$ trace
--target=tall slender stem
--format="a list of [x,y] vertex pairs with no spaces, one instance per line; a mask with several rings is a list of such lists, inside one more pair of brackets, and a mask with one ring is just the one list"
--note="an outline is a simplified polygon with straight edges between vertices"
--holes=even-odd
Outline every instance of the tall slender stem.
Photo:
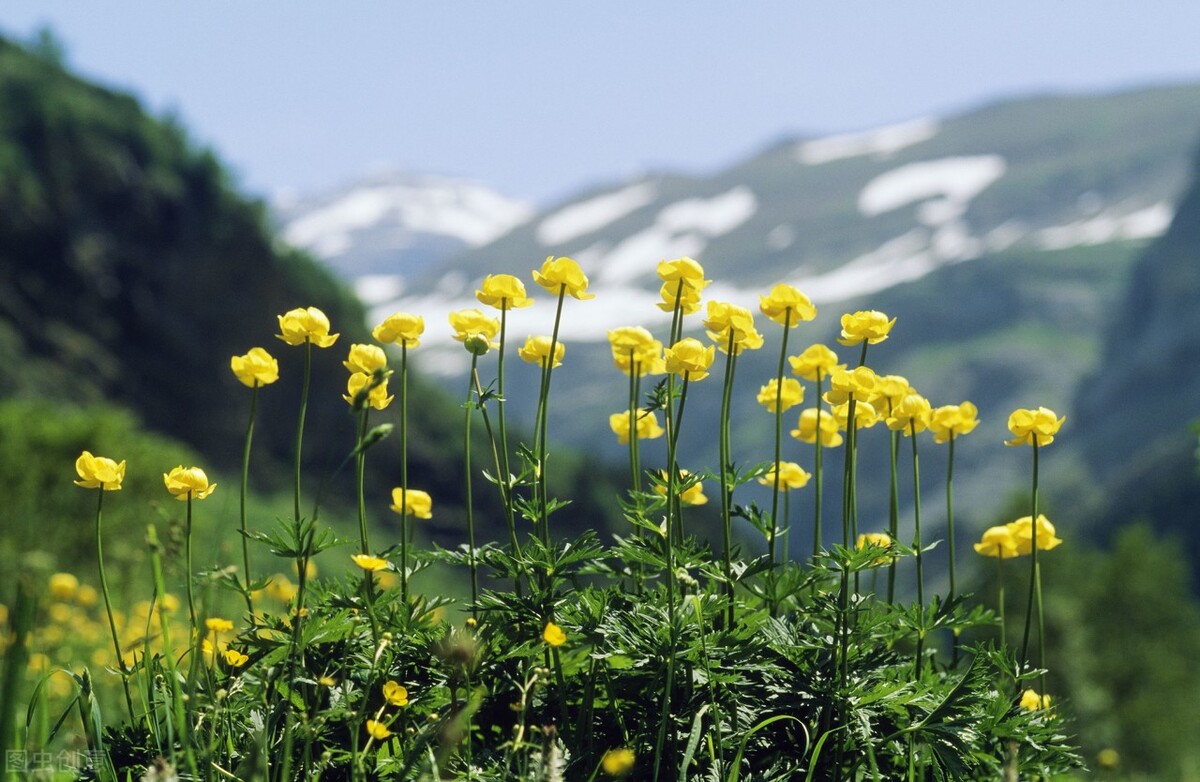
[[467,399],[464,408],[464,474],[466,513],[468,536],[468,555],[471,583],[471,610],[473,618],[477,618],[478,592],[478,575],[475,544],[471,458],[471,434],[472,414],[475,404],[472,400],[477,372],[478,356],[473,352],[471,370],[468,380]]
[[407,506],[408,478],[407,417],[408,408],[407,401],[407,345],[401,342],[400,389],[400,433],[401,455],[401,491],[400,506],[401,510],[400,533],[401,565],[400,572],[401,602],[407,604],[408,584],[408,523]]
[[95,520],[95,531],[97,560],[100,582],[116,657],[117,667],[121,673],[122,683],[127,706],[131,720],[134,719],[134,711],[127,678],[128,673],[125,664],[111,606],[111,600],[105,570],[102,543],[102,512],[104,488],[102,483],[98,490],[98,499]]
[[[768,545],[769,563],[773,574],[776,554],[776,539],[779,529],[777,520],[781,478],[779,466],[781,458],[783,429],[782,422],[782,400],[785,363],[792,310],[790,306],[786,308],[782,342],[776,376],[774,458],[773,463],[775,468],[771,512],[771,533]],[[777,612],[777,605],[772,600],[771,615]],[[785,559],[789,556],[785,549],[784,555]]]
[[[367,431],[369,406],[364,402],[364,406],[360,412],[356,442],[355,467],[357,513],[360,533],[360,554],[369,555],[370,551],[368,536],[364,490],[365,476],[365,452],[363,445]],[[370,580],[370,573],[366,572],[367,580]]]
[[[732,470],[731,442],[729,422],[733,382],[737,355],[735,351],[735,330],[730,327],[726,350],[726,361],[719,426],[719,461],[724,565],[728,605],[727,610],[728,628],[733,626],[735,612],[732,558],[732,488],[730,479]],[[772,537],[772,550],[774,544]]]
[[[892,540],[898,540],[899,530],[899,500],[898,477],[898,452],[901,432],[893,430],[890,434],[890,445],[889,449],[890,465],[889,522],[889,534]],[[896,567],[896,560],[892,557],[888,567],[888,602],[893,603],[895,599]]]
[[916,425],[915,419],[910,421],[910,431],[913,465],[914,515],[914,544],[917,573],[917,585],[918,605],[922,613],[922,619],[921,628],[918,632],[917,649],[915,664],[917,675],[920,675],[922,666],[921,661],[925,633],[923,616],[925,607],[924,594],[923,562],[921,524],[920,475]]
[[[1028,666],[1029,662],[1028,651],[1031,625],[1034,615],[1035,601],[1040,583],[1038,571],[1038,551],[1039,547],[1038,532],[1038,488],[1039,454],[1036,434],[1033,434],[1033,455],[1032,502],[1031,529],[1031,562],[1029,588],[1021,658]],[[1044,655],[1039,661],[1039,667],[1044,667]],[[1039,611],[1038,621],[1040,627],[1042,623],[1042,618]],[[1040,599],[1037,604],[1040,608]]]
[[311,366],[312,344],[311,339],[305,338],[305,362],[301,400],[297,429],[294,466],[294,522],[299,523],[301,516],[300,504],[301,490],[301,459],[303,436],[311,379]]
[[186,595],[188,603],[192,637],[196,634],[199,629],[193,591],[192,539],[192,491],[188,490],[186,505],[185,538],[184,542],[185,550],[185,581]]
[[548,403],[555,352],[557,347],[563,304],[566,293],[566,286],[562,285],[559,292],[549,352],[544,364],[538,407],[537,433],[538,457],[538,484],[540,501],[539,505],[541,528],[544,542],[549,544],[547,483],[546,474]]
[[247,504],[249,464],[254,431],[258,396],[261,384],[256,381],[253,387],[248,424],[245,439],[241,477],[239,510],[240,514],[240,525],[244,572],[244,595],[251,624],[256,625],[250,586],[251,581],[249,547],[249,540],[247,534]]
[[823,474],[822,464],[823,458],[823,447],[821,427],[821,422],[823,413],[822,396],[822,376],[818,369],[816,383],[816,413],[814,453],[814,476],[815,486],[813,530],[813,549],[812,554],[815,559],[822,547],[822,518]]

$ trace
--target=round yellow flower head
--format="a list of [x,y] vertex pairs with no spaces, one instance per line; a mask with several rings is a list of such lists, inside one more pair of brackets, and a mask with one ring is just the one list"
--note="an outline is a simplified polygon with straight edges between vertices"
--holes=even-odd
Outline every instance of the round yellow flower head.
[[893,405],[891,415],[887,416],[886,423],[889,429],[902,432],[906,437],[922,432],[927,428],[931,414],[931,405],[926,398],[916,393],[909,393]]
[[694,291],[697,295],[712,281],[704,279],[704,271],[700,263],[689,257],[683,257],[671,260],[661,260],[657,267],[657,274],[664,283],[664,292],[669,286],[673,298],[680,289]]
[[1120,764],[1120,755],[1118,751],[1111,747],[1105,747],[1098,751],[1096,757],[1097,766],[1102,769],[1109,771],[1116,769]]
[[567,636],[561,627],[552,622],[547,622],[542,634],[543,641],[551,646],[556,647],[562,646],[567,641]]
[[408,706],[409,700],[409,694],[406,688],[395,681],[389,680],[383,684],[382,689],[383,695],[385,699],[390,705],[398,707]]
[[185,501],[189,499],[202,500],[209,496],[218,485],[214,483],[210,484],[204,471],[200,468],[195,466],[187,468],[177,466],[163,476],[165,486],[168,492],[178,500]]
[[832,370],[838,366],[838,359],[836,353],[823,344],[812,344],[799,355],[788,358],[793,374],[811,381],[822,379],[829,375]]
[[946,405],[935,408],[932,412],[928,428],[934,433],[934,442],[939,443],[945,443],[956,437],[970,433],[979,425],[976,406],[967,400],[957,405]]
[[427,492],[410,488],[405,491],[401,486],[392,490],[393,503],[390,507],[393,511],[404,516],[411,516],[422,519],[430,519],[432,515],[432,504],[431,497]]
[[582,300],[594,298],[594,294],[587,293],[588,279],[579,266],[577,262],[570,258],[549,256],[545,261],[540,270],[533,272],[533,279],[550,293],[557,295],[565,293],[577,299]]
[[367,719],[364,726],[368,733],[373,739],[381,741],[390,737],[394,734],[386,725],[373,719]]
[[[656,414],[652,411],[638,408],[636,412],[635,425],[635,434],[638,439],[655,439],[663,435],[665,431],[659,423]],[[619,444],[628,444],[630,431],[630,414],[627,410],[617,413],[610,414],[609,421],[611,430],[616,434]]]
[[707,305],[707,317],[704,322],[708,335],[722,352],[738,355],[744,350],[761,348],[763,344],[763,336],[754,328],[753,315],[748,309],[725,302],[709,301]]
[[666,371],[678,374],[681,378],[691,381],[701,380],[708,376],[708,371],[715,357],[715,346],[706,347],[697,339],[689,337],[681,340],[665,351],[664,362]]
[[[869,545],[876,546],[883,548],[890,548],[893,542],[890,536],[886,533],[862,533],[858,535],[856,542],[856,549],[861,550],[865,548]],[[889,564],[893,558],[885,556],[886,557],[880,557],[872,561],[872,566],[877,566]]]
[[[1024,516],[1006,525],[1012,534],[1016,547],[1016,553],[1020,555],[1028,555],[1032,553],[1033,543],[1033,524],[1030,516]],[[1037,546],[1039,550],[1044,551],[1053,549],[1060,545],[1063,541],[1057,537],[1054,525],[1043,515],[1039,513],[1037,521]]]
[[424,331],[425,325],[423,316],[397,312],[390,315],[381,323],[373,329],[372,335],[375,340],[383,344],[394,344],[409,348],[419,347],[420,338]]
[[332,346],[340,334],[330,334],[330,324],[326,315],[316,307],[294,309],[278,317],[280,332],[276,337],[291,345],[301,345],[309,342],[318,347],[324,348]]
[[757,397],[758,403],[764,406],[768,411],[773,413],[787,410],[803,401],[804,390],[798,381],[793,378],[784,378],[781,386],[778,378],[772,378],[767,384],[761,387]]
[[[870,428],[882,420],[877,410],[870,403],[858,400],[855,404],[855,425],[858,430]],[[832,407],[832,414],[842,430],[847,430],[850,405],[848,401]]]
[[221,653],[227,665],[234,667],[240,667],[246,664],[249,659],[248,655],[233,649],[226,649]]
[[351,344],[348,359],[342,363],[347,370],[353,373],[371,374],[378,369],[387,369],[387,358],[383,350],[379,346],[371,344]]
[[473,308],[450,312],[448,318],[453,332],[453,339],[463,343],[474,355],[481,355],[489,349],[498,347],[498,343],[494,341],[500,330],[501,325],[499,320],[486,315],[478,309]]
[[79,589],[79,582],[76,576],[72,574],[63,572],[59,572],[52,575],[49,580],[49,591],[52,597],[59,600],[69,600],[75,597]]
[[355,554],[350,557],[355,565],[367,572],[373,572],[383,570],[387,568],[389,563],[386,559],[366,554]]
[[870,344],[877,344],[885,340],[896,321],[896,317],[889,320],[883,312],[871,310],[844,314],[841,318],[842,331],[838,341],[841,345],[851,346],[861,344],[864,340]]
[[792,286],[781,283],[774,286],[767,296],[760,296],[760,309],[764,315],[773,321],[790,328],[795,326],[802,321],[811,321],[816,317],[817,309],[808,297]]
[[[547,363],[551,348],[552,338],[548,336],[529,336],[524,345],[518,351],[519,358],[527,362],[536,364],[544,368]],[[565,352],[565,344],[561,341],[557,341],[554,345],[554,354],[552,367],[557,367],[561,365]]]
[[678,282],[664,282],[660,290],[661,301],[657,305],[658,309],[668,312],[673,312],[678,308],[682,314],[691,314],[699,310],[701,301],[700,289],[686,286]]
[[807,485],[812,475],[795,462],[781,461],[773,468],[757,479],[760,484],[770,487],[775,487],[778,474],[778,489],[785,491],[801,488]]
[[476,297],[481,303],[503,311],[531,306],[534,300],[526,295],[524,284],[515,276],[509,274],[487,275],[476,293]]
[[[703,491],[703,486],[701,480],[696,480],[689,483],[688,478],[690,474],[688,470],[680,469],[679,474],[680,481],[677,485],[687,485],[684,489],[678,492],[679,499],[684,505],[697,506],[706,504],[708,500]],[[667,490],[666,486],[667,476],[666,472],[658,471],[663,482],[654,484],[654,491],[661,496],[666,496]]]
[[236,378],[245,385],[252,388],[259,386],[263,386],[276,382],[279,376],[277,360],[261,347],[251,348],[246,355],[231,357],[231,368]]
[[810,408],[801,412],[797,428],[790,431],[792,437],[807,443],[816,443],[819,434],[822,447],[829,448],[840,446],[843,441],[837,420],[831,413],[815,408]]
[[1015,438],[1004,443],[1013,446],[1030,445],[1043,446],[1051,444],[1064,421],[1066,416],[1058,418],[1053,410],[1043,407],[1035,409],[1017,409],[1009,416],[1008,427]]
[[76,460],[75,466],[79,479],[74,481],[75,485],[87,488],[99,488],[105,491],[120,491],[126,468],[125,459],[118,463],[109,458],[93,456],[90,452],[85,450]]
[[205,620],[206,628],[210,631],[215,633],[232,631],[234,627],[233,621],[227,619],[216,617],[210,617]]
[[1052,702],[1052,698],[1049,694],[1039,695],[1034,689],[1027,689],[1023,691],[1021,699],[1019,703],[1020,707],[1029,711],[1048,710]]
[[636,757],[632,749],[626,748],[609,749],[603,755],[601,761],[601,767],[605,774],[611,776],[624,776],[634,769]]
[[608,331],[608,336],[612,350],[614,365],[627,375],[633,372],[640,377],[650,374],[662,374],[665,370],[662,354],[663,347],[661,342],[653,337],[645,327],[635,326],[633,327],[622,327]]
[[[360,395],[373,383],[373,375],[356,372],[348,377],[347,388],[347,394],[343,395],[343,399],[352,406],[362,402]],[[384,410],[393,400],[395,396],[388,395],[387,379],[383,378],[366,392],[366,404],[377,410]]]
[[898,406],[905,396],[915,391],[904,376],[897,375],[877,376],[875,387],[869,401],[882,410],[891,410]]
[[852,397],[861,402],[869,400],[874,394],[878,379],[874,371],[865,366],[860,366],[850,371],[840,366],[834,368],[829,374],[830,388],[824,395],[824,400],[831,405],[839,405],[848,402]]
[[1018,556],[1018,544],[1009,525],[997,525],[989,528],[983,532],[980,541],[974,544],[974,550],[984,556],[1004,559]]

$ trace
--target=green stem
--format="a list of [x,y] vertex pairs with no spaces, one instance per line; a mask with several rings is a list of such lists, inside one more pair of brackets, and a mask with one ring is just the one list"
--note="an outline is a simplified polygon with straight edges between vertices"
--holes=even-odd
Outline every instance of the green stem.
[[194,601],[192,553],[192,503],[193,499],[191,490],[189,489],[186,501],[185,544],[185,581],[186,595],[188,603],[192,637],[196,636],[199,629]]
[[[504,297],[501,301],[501,325],[499,338],[497,392],[499,416],[498,423],[500,444],[498,448],[489,431],[489,439],[493,440],[493,447],[506,522],[510,535],[510,542],[515,556],[520,557],[520,548],[516,530],[515,511],[512,500],[513,486],[511,476],[509,450],[507,438],[505,406],[505,363],[508,299]],[[522,591],[520,575],[514,577],[514,586],[519,597]],[[476,386],[477,394],[482,397],[481,387],[476,374]],[[485,407],[483,413],[485,425],[489,424]]]
[[[1040,608],[1041,604],[1039,587],[1040,583],[1038,568],[1038,521],[1039,503],[1038,488],[1039,454],[1036,434],[1033,434],[1033,443],[1032,514],[1031,519],[1031,562],[1029,588],[1021,658],[1027,665],[1029,660],[1028,653],[1030,631],[1035,609],[1035,597],[1037,601],[1039,629],[1043,623]],[[1039,661],[1039,667],[1044,667],[1044,655]]]
[[254,613],[250,586],[251,582],[249,547],[249,540],[247,534],[247,510],[248,480],[250,456],[255,424],[258,395],[261,385],[256,381],[252,391],[252,396],[248,423],[245,440],[241,478],[239,511],[240,509],[240,525],[244,572],[244,595],[252,627],[256,625],[256,618]]
[[[948,444],[949,445],[946,490],[949,569],[949,599],[956,596],[956,549],[953,498],[954,432],[950,432]],[[951,643],[952,647],[952,667],[957,667],[959,656],[959,635],[957,629],[952,629]]]
[[471,456],[471,429],[473,404],[472,399],[477,371],[478,356],[472,353],[472,363],[468,383],[467,401],[464,407],[465,412],[464,431],[464,468],[465,502],[468,536],[468,554],[471,583],[471,609],[472,617],[477,619],[478,591],[478,574],[475,551],[474,518],[473,505]]
[[305,345],[305,360],[304,373],[295,449],[294,472],[294,520],[298,523],[301,517],[300,503],[301,489],[301,459],[303,436],[311,379],[311,364],[312,344],[310,339],[306,338]]
[[364,399],[364,405],[360,413],[356,442],[355,467],[357,514],[360,534],[360,553],[364,555],[370,555],[368,535],[364,489],[365,477],[365,453],[363,445],[367,431],[369,409]]
[[918,605],[922,614],[921,627],[918,632],[917,649],[915,664],[916,672],[919,677],[922,668],[921,661],[925,633],[924,628],[924,590],[922,541],[921,528],[921,507],[919,462],[917,436],[915,421],[910,421],[910,433],[912,448],[913,470],[914,508],[914,544],[917,573],[917,587]]
[[[185,710],[185,704],[179,676],[176,672],[176,664],[170,636],[170,625],[167,612],[160,609],[159,613],[162,638],[163,661],[166,667],[172,693],[172,720],[167,723],[173,726],[175,735],[184,748],[186,757],[194,778],[199,778],[197,765],[189,737],[191,733],[188,727]],[[151,562],[156,592],[160,595],[166,595],[162,564],[161,549],[155,527],[151,524],[147,530],[147,540],[151,553]],[[169,736],[168,744],[171,761],[175,766],[175,740]]]
[[[117,662],[117,667],[121,674],[123,688],[130,719],[134,720],[134,710],[127,679],[128,674],[123,657],[120,643],[111,606],[111,602],[105,570],[102,543],[102,510],[104,490],[102,483],[98,490],[98,498],[95,521],[95,529],[97,560],[100,582]],[[0,735],[0,742],[8,738]]]
[[546,477],[548,400],[561,320],[561,316],[566,292],[566,285],[561,285],[558,297],[549,353],[544,362],[538,408],[538,431],[536,439],[538,446],[538,484],[540,500],[539,510],[542,529],[543,542],[549,545],[547,481]]
[[401,602],[407,605],[408,587],[408,519],[406,511],[407,505],[408,481],[407,418],[407,345],[402,342],[401,347],[400,382],[400,434],[401,456],[401,511],[400,534],[401,565],[400,572]]
[[[774,460],[775,473],[771,509],[771,532],[768,547],[770,571],[773,575],[776,555],[776,540],[779,530],[777,519],[780,490],[780,467],[783,428],[782,423],[782,399],[785,364],[790,327],[791,307],[788,307],[785,312],[783,335],[776,376]],[[770,609],[772,617],[777,614],[778,605],[773,597]],[[788,557],[785,549],[784,558]]]
[[[735,351],[735,331],[731,327],[726,347],[726,362],[723,386],[719,428],[719,453],[724,566],[728,604],[727,613],[728,627],[732,628],[735,616],[733,571],[732,564],[732,488],[730,480],[732,468],[731,443],[729,421],[733,383],[737,355]],[[772,537],[772,563],[773,557],[774,540]]]
[[[890,447],[889,451],[890,463],[889,529],[889,535],[893,541],[898,540],[899,534],[898,452],[901,433],[893,430],[890,434]],[[888,598],[889,605],[895,601],[896,561],[893,557],[889,563],[888,576]]]
[[816,413],[814,453],[814,476],[815,486],[813,544],[812,556],[815,558],[822,548],[822,518],[823,472],[822,468],[823,454],[823,446],[821,429],[822,407],[821,375],[818,369],[816,383]]

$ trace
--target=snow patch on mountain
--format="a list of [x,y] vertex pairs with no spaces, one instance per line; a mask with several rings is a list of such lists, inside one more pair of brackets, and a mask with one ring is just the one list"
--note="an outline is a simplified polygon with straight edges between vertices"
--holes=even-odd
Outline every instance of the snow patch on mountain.
[[906,164],[875,177],[859,192],[858,205],[860,213],[869,217],[879,215],[910,204],[940,198],[947,202],[942,208],[947,211],[963,207],[1002,176],[1006,169],[1005,160],[999,155],[952,157]]
[[567,206],[543,219],[537,228],[537,239],[542,245],[547,246],[562,244],[595,232],[623,217],[652,202],[657,195],[657,189],[651,182],[641,182],[622,189]]
[[856,133],[838,135],[802,142],[797,145],[794,153],[797,160],[806,165],[818,165],[841,159],[870,155],[884,160],[900,150],[933,138],[940,130],[939,122],[931,118],[919,118],[910,121]]
[[1174,209],[1166,202],[1160,202],[1141,209],[1122,213],[1114,209],[1106,210],[1091,217],[1064,225],[1044,229],[1034,233],[1033,240],[1040,249],[1054,250],[1083,245],[1096,245],[1114,241],[1140,239],[1157,237],[1166,231],[1174,215]]

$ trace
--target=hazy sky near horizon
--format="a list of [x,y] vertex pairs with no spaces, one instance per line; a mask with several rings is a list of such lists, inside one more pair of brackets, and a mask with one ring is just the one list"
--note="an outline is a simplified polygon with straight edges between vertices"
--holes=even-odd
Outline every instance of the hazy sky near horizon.
[[154,112],[178,114],[196,142],[214,148],[245,189],[262,196],[323,190],[381,168],[466,176],[544,204],[594,184],[662,168],[695,174],[720,169],[779,137],[866,129],[922,116],[949,114],[999,98],[1039,92],[1091,92],[1200,79],[1200,2],[1153,0],[1137,4],[1116,0],[1013,0],[997,3],[914,0],[896,3],[762,0],[740,3],[699,0],[580,2],[286,2],[275,0],[148,3],[135,0],[6,0],[0,7],[0,33],[24,40],[48,25],[64,45],[69,65],[88,77],[135,94]]

